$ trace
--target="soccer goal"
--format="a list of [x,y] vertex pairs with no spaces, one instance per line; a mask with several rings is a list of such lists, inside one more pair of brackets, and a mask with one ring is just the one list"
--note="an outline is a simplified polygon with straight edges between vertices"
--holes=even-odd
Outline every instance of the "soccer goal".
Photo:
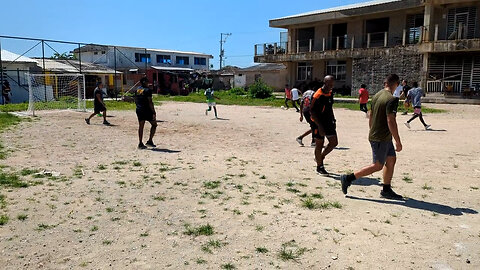
[[27,113],[35,116],[35,111],[40,110],[63,109],[86,111],[85,84],[85,76],[82,74],[27,74],[29,90],[29,105]]

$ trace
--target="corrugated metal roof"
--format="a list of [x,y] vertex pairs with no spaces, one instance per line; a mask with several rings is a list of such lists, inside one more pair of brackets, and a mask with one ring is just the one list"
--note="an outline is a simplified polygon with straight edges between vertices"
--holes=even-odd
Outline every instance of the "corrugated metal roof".
[[2,49],[1,52],[1,56],[2,62],[13,62],[32,63],[37,63],[37,61],[28,57],[22,56],[19,55],[9,51]]
[[284,17],[273,19],[271,21],[299,17],[328,13],[354,9],[358,8],[362,8],[372,6],[396,2],[400,2],[403,0],[373,0],[375,1],[371,1],[359,3],[348,5],[331,8],[318,10],[299,14]]
[[150,66],[153,68],[157,70],[168,71],[187,71],[189,72],[194,71],[194,70],[190,68],[175,67],[171,67],[155,66]]
[[[45,59],[45,70],[52,72],[71,73],[79,73],[80,69],[80,64],[78,60],[71,60],[49,59]],[[115,70],[99,65],[85,62],[81,62],[81,67],[82,73],[105,74],[111,74],[115,73]],[[38,67],[43,68],[43,60],[38,58]],[[122,72],[117,71],[116,74],[121,74]]]
[[274,71],[283,70],[287,68],[282,64],[268,63],[263,63],[261,64],[256,65],[249,67],[240,69],[239,71]]

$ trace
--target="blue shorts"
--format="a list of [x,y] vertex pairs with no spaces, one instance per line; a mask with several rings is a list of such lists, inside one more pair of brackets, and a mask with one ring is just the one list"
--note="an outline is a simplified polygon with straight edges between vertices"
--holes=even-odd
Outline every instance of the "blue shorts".
[[373,163],[379,162],[383,165],[385,164],[387,157],[395,157],[396,155],[395,149],[393,145],[392,141],[388,142],[378,142],[370,141],[371,147],[372,149]]

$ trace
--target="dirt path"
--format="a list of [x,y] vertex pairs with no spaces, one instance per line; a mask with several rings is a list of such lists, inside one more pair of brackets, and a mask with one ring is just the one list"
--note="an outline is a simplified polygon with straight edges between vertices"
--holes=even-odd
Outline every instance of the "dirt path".
[[[0,194],[6,195],[6,207],[0,211],[10,217],[8,223],[0,227],[0,264],[3,269],[233,269],[358,269],[480,269],[480,106],[429,105],[447,109],[449,113],[425,115],[425,120],[432,125],[433,131],[425,131],[416,119],[410,131],[402,124],[408,116],[397,116],[404,147],[398,158],[393,184],[395,191],[409,198],[405,203],[380,199],[379,172],[359,181],[349,189],[349,199],[341,193],[338,177],[316,176],[312,148],[298,146],[294,138],[308,129],[307,124],[299,122],[294,110],[254,107],[218,106],[220,121],[204,115],[205,104],[181,103],[166,103],[158,108],[159,128],[155,139],[157,151],[137,150],[136,119],[134,112],[111,112],[111,127],[102,126],[100,118],[93,118],[90,127],[83,122],[84,113],[66,112],[48,112],[31,122],[23,122],[18,128],[1,134],[1,139],[12,151],[7,160],[0,161],[6,171],[19,172],[25,168],[58,172],[59,176],[26,175],[21,177],[31,182],[28,188],[0,188]],[[362,112],[336,109],[340,146],[327,157],[326,168],[337,175],[369,165],[371,154],[367,139],[368,123]],[[315,209],[304,208],[305,201]]]

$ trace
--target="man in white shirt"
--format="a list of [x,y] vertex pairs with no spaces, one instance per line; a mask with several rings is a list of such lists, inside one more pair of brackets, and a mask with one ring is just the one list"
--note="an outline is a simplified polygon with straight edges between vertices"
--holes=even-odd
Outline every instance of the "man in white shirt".
[[295,107],[297,112],[300,112],[296,105],[300,105],[300,95],[301,93],[295,86],[292,90],[291,88],[292,103],[294,107]]

